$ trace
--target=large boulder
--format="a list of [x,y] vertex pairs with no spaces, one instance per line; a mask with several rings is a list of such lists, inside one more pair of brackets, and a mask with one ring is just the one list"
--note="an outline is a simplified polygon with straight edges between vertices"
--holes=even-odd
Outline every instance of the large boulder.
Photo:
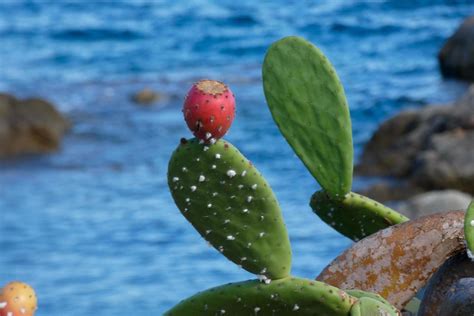
[[438,58],[442,74],[448,77],[454,77],[470,81],[474,81],[474,16],[467,18],[457,30],[446,42],[438,54]]
[[405,111],[384,122],[365,146],[360,162],[356,168],[356,172],[363,175],[390,176],[407,179],[413,184],[426,190],[445,189],[455,189],[474,194],[474,84],[469,90],[466,95],[452,105],[444,106],[430,106],[417,110]]
[[34,98],[20,100],[9,94],[0,94],[0,157],[4,157],[22,154],[47,153],[55,150],[59,148],[62,137],[70,126],[69,121],[59,113],[52,104],[42,99]]
[[406,201],[398,204],[395,208],[408,217],[412,219],[427,215],[450,210],[466,210],[472,200],[472,196],[466,193],[454,190],[444,190],[440,191],[432,191],[419,194],[412,197]]

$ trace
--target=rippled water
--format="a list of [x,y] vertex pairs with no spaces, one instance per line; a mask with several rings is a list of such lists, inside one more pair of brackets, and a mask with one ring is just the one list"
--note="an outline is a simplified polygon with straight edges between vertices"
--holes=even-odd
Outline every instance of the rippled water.
[[[236,120],[227,138],[255,163],[272,185],[281,204],[293,246],[293,274],[312,278],[351,242],[327,227],[311,213],[308,200],[318,186],[279,134],[265,105],[261,87],[260,68],[266,47],[277,38],[293,34],[304,36],[318,45],[333,62],[345,86],[351,108],[357,154],[381,120],[407,107],[418,107],[431,102],[441,103],[453,100],[466,88],[462,83],[442,80],[437,69],[436,52],[464,17],[474,12],[473,1],[323,1],[313,4],[309,1],[166,1],[77,1],[67,4],[56,1],[23,1],[7,0],[0,2],[0,90],[12,92],[20,96],[40,95],[53,101],[74,121],[74,127],[65,139],[62,150],[52,155],[24,157],[0,162],[0,284],[16,278],[27,281],[36,288],[40,302],[39,316],[88,315],[159,315],[182,298],[209,287],[253,277],[229,262],[205,243],[179,213],[170,196],[166,183],[167,162],[180,137],[190,137],[181,116],[181,101],[191,82],[202,77],[216,78],[229,83],[237,96],[238,112]],[[141,108],[129,102],[129,93],[148,85],[168,96],[155,107]]]

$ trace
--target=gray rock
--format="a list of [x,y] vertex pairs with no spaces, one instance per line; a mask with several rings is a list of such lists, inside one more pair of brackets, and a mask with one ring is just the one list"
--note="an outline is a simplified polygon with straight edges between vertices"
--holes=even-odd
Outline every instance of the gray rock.
[[447,41],[439,52],[438,57],[441,71],[444,76],[460,78],[465,80],[474,81],[474,15],[465,20],[462,24],[456,31]]
[[452,210],[466,210],[473,197],[468,194],[454,190],[445,190],[443,191],[433,191],[420,194],[415,196],[404,202],[399,203],[396,207],[403,214],[412,219],[431,214]]
[[364,175],[391,176],[410,180],[420,187],[426,190],[453,188],[474,194],[474,84],[463,97],[455,103],[447,106],[430,106],[417,110],[405,111],[384,122],[369,141],[365,147],[359,164],[356,168],[356,173]]
[[35,98],[20,100],[9,94],[0,94],[0,157],[4,157],[22,154],[47,153],[58,149],[59,148],[62,137],[70,126],[69,121],[57,111],[53,104],[41,99]]
[[418,316],[431,316],[435,315],[444,316],[461,316],[474,315],[474,262],[468,258],[464,251],[448,259],[438,270],[430,280],[427,286],[420,308]]

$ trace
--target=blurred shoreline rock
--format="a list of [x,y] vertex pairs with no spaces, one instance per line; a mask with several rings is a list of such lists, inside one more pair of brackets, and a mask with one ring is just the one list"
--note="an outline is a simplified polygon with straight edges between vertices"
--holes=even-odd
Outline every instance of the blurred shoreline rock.
[[62,137],[70,127],[70,122],[50,102],[37,98],[32,98],[21,100],[12,95],[4,93],[0,93],[0,157],[6,157],[24,154],[47,153],[57,150],[60,146]]
[[450,38],[449,38],[441,49],[438,55],[438,59],[441,71],[444,76],[457,78],[470,81],[474,81],[474,16],[472,16],[467,18]]
[[432,191],[419,194],[405,201],[395,204],[394,207],[400,212],[410,218],[415,218],[440,212],[454,210],[466,210],[472,200],[472,196],[469,194],[454,190],[443,190],[439,191]]
[[131,96],[131,100],[135,103],[141,105],[151,105],[156,102],[163,98],[162,97],[161,94],[160,94],[149,88],[144,88]]
[[[444,106],[428,106],[421,109],[405,111],[384,122],[374,134],[364,148],[360,161],[356,168],[356,174],[370,176],[386,176],[400,179],[406,187],[405,193],[394,190],[394,194],[402,195],[402,199],[422,191],[452,189],[474,194],[474,84],[462,98],[450,105]],[[380,186],[373,191],[379,195],[385,195],[384,200],[391,200],[390,195],[392,190]],[[370,188],[366,191],[369,196],[373,195]]]

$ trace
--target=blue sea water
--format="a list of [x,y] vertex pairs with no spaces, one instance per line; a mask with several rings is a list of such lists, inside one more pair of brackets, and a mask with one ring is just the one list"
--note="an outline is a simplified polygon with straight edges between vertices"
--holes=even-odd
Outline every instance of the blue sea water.
[[[226,138],[240,149],[264,174],[276,192],[287,224],[293,248],[293,274],[313,278],[351,242],[324,225],[308,207],[309,197],[319,187],[279,134],[266,107],[262,91],[260,68],[268,44],[286,35],[304,36],[319,46],[334,64],[344,85],[351,108],[356,155],[381,121],[403,109],[452,101],[464,91],[466,84],[441,78],[437,66],[436,55],[443,42],[466,16],[474,13],[474,1],[409,0],[391,1],[212,1],[208,0],[176,1],[51,1],[2,0],[0,4],[0,91],[8,91],[21,97],[42,96],[56,103],[74,124],[60,151],[49,155],[23,157],[0,161],[0,284],[16,278],[28,282],[37,290],[40,304],[37,316],[130,315],[159,315],[182,299],[198,291],[224,283],[251,278],[250,274],[238,268],[205,243],[179,213],[172,200],[166,185],[167,162],[180,137],[190,137],[180,113],[183,97],[193,81],[202,78],[219,79],[229,84],[237,97],[237,118]],[[140,107],[130,102],[129,94],[147,85],[167,96],[154,107]],[[356,186],[364,185],[364,179],[356,179]]]

